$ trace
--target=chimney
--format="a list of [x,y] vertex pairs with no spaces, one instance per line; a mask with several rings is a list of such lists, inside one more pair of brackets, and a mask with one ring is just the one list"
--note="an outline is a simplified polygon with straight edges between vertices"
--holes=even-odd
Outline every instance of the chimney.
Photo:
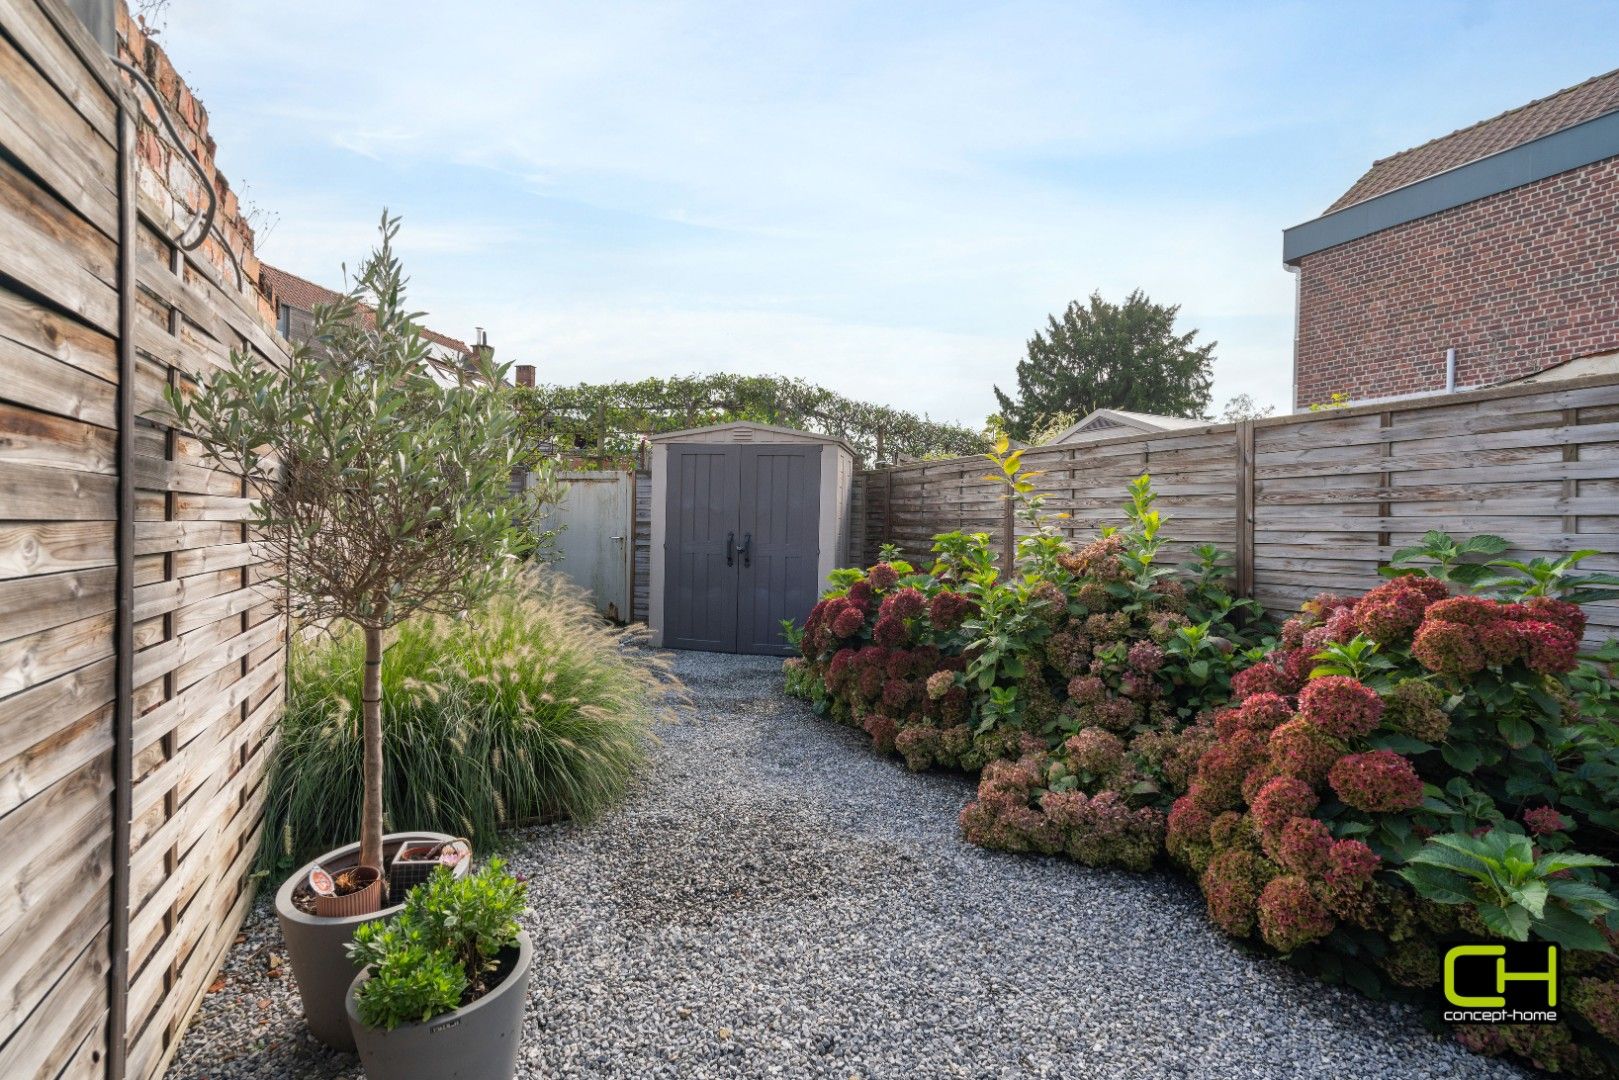
[[533,364],[520,364],[515,366],[515,375],[516,385],[531,387],[535,386],[536,368]]

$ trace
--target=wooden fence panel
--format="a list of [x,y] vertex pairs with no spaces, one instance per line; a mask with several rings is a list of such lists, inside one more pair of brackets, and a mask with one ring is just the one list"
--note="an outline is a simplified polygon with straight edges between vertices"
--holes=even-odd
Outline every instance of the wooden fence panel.
[[179,250],[171,239],[182,227],[132,182],[134,118],[145,108],[59,0],[0,0],[0,316],[0,862],[8,871],[0,888],[0,1077],[159,1076],[252,900],[249,872],[261,822],[265,769],[284,695],[285,628],[262,584],[266,552],[250,533],[251,494],[240,477],[210,467],[194,439],[165,425],[164,389],[216,368],[235,349],[252,349],[264,364],[281,364],[286,354],[235,281],[220,281],[211,263]]
[[[1089,540],[1103,524],[1121,524],[1125,484],[1144,472],[1150,474],[1171,543],[1168,557],[1185,557],[1191,544],[1213,543],[1233,557],[1239,589],[1282,616],[1321,591],[1359,592],[1379,583],[1378,567],[1431,528],[1462,536],[1491,531],[1514,542],[1512,556],[1554,555],[1585,548],[1599,552],[1583,565],[1594,570],[1619,571],[1619,378],[1596,378],[1510,387],[1066,446],[1032,448],[1023,457],[1026,468],[1042,470],[1048,510],[1072,515],[1059,525],[1072,540]],[[990,532],[1001,549],[1001,495],[982,458],[911,464],[864,474],[867,562],[882,542],[897,543],[911,559],[925,558],[933,535],[955,529]],[[1591,641],[1619,634],[1619,604],[1591,605]]]

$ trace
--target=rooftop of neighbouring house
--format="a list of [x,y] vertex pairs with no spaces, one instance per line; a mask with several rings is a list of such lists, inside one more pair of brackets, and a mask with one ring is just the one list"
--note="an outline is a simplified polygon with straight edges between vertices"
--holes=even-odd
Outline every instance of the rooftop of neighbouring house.
[[[332,304],[343,297],[340,293],[268,264],[261,262],[261,283],[273,303],[286,303],[289,307],[311,312],[316,304]],[[460,340],[423,327],[422,334],[426,339],[469,358],[475,354],[473,348]]]
[[1619,70],[1615,70],[1417,146],[1374,162],[1371,168],[1342,196],[1324,212],[1331,213],[1460,166],[1552,134],[1619,109]]

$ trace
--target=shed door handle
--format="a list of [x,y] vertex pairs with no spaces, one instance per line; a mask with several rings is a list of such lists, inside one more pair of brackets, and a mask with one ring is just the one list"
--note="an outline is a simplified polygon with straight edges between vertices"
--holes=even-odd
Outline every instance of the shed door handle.
[[734,566],[735,542],[735,531],[728,533],[726,545],[726,565],[729,567]]
[[743,559],[743,566],[746,568],[751,567],[751,532],[747,532],[744,536],[741,552]]

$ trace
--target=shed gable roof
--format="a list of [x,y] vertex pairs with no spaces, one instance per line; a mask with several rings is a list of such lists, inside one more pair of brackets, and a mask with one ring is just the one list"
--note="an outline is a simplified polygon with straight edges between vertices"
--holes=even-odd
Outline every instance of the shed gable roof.
[[1615,70],[1396,154],[1379,160],[1346,192],[1326,210],[1328,214],[1432,176],[1543,137],[1619,109],[1619,70]]

